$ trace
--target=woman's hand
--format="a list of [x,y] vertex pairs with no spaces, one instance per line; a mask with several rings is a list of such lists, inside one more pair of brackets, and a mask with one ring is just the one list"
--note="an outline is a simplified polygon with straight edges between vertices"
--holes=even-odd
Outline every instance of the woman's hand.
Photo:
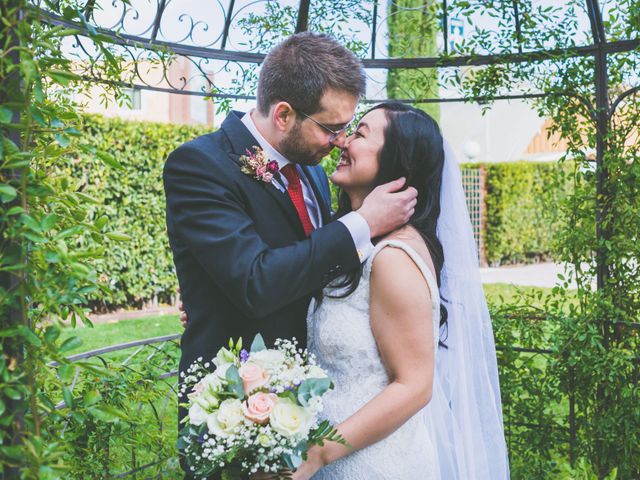
[[293,471],[292,480],[308,480],[320,469],[326,465],[321,454],[321,447],[317,446],[314,446],[309,449],[307,456],[307,460],[302,463],[294,473]]

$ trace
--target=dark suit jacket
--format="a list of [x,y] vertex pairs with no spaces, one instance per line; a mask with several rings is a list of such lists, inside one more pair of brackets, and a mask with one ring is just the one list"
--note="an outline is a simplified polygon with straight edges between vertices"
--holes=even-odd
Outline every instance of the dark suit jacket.
[[167,204],[166,215],[169,238],[189,324],[182,337],[180,371],[184,371],[196,358],[210,359],[232,338],[242,337],[245,345],[249,344],[257,332],[262,334],[268,347],[277,338],[297,338],[301,346],[306,346],[306,316],[311,294],[342,273],[357,268],[360,262],[350,233],[341,222],[330,222],[330,193],[326,177],[321,167],[303,167],[321,207],[324,226],[306,237],[294,206],[286,192],[279,191],[274,185],[256,180],[240,170],[238,159],[248,148],[259,145],[240,120],[241,113],[233,112],[225,119],[220,130],[197,138],[179,147],[168,156],[163,176]]

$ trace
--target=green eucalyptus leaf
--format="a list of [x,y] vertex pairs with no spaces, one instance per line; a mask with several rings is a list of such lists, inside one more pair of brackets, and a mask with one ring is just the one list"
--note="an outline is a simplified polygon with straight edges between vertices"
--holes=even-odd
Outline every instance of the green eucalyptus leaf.
[[258,333],[254,338],[251,345],[250,350],[251,353],[257,352],[259,351],[266,350],[266,348],[264,340],[261,334]]
[[239,374],[238,368],[234,365],[230,365],[227,369],[225,377],[229,385],[228,386],[231,392],[235,396],[239,399],[243,399],[245,395],[243,383],[241,378]]
[[307,406],[310,398],[315,397],[320,397],[331,388],[331,380],[326,377],[324,378],[315,378],[305,379],[298,388],[298,400],[302,406]]

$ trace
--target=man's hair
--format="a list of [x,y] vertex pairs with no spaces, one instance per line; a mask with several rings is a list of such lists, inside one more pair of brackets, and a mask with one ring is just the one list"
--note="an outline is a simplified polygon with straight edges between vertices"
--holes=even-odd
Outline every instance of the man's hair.
[[265,117],[273,104],[284,100],[293,107],[309,115],[320,111],[320,99],[329,88],[348,93],[358,98],[365,94],[366,78],[362,64],[355,55],[329,36],[310,32],[303,32],[289,37],[272,49],[263,62],[259,78],[257,97],[258,110]]

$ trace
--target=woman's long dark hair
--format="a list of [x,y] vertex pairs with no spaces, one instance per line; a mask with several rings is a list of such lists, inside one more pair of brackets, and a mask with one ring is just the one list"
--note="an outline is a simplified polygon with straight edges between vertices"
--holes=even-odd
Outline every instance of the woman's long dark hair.
[[[444,261],[443,248],[436,234],[437,221],[440,214],[440,195],[444,162],[443,138],[436,122],[427,113],[406,104],[395,102],[386,102],[375,106],[368,112],[379,109],[384,110],[388,123],[384,131],[384,143],[379,155],[379,171],[374,183],[377,186],[404,176],[407,180],[406,185],[416,188],[418,195],[414,214],[408,223],[419,232],[428,247],[435,268],[438,286],[442,285],[440,276]],[[331,285],[338,287],[338,293],[329,296],[335,298],[343,298],[353,293],[359,284],[363,272],[361,267],[347,274],[342,282]],[[339,191],[337,218],[351,212],[351,202],[345,191]],[[441,329],[447,326],[447,311],[441,301],[440,323]]]

